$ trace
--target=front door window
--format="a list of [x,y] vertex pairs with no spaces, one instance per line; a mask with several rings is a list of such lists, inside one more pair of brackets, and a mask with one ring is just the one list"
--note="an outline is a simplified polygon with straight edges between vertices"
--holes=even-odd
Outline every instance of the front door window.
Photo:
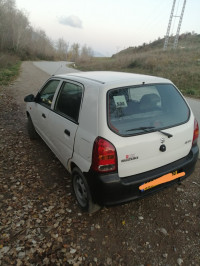
[[52,101],[56,90],[60,81],[58,80],[50,80],[44,87],[40,93],[38,94],[37,98],[37,102],[49,108],[51,107]]

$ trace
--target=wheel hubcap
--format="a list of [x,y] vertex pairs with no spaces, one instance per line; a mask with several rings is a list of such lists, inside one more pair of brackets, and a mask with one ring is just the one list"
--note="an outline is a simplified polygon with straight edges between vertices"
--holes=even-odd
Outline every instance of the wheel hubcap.
[[74,182],[74,190],[78,201],[81,206],[84,207],[87,205],[88,197],[86,188],[84,183],[81,177],[77,176],[76,175]]

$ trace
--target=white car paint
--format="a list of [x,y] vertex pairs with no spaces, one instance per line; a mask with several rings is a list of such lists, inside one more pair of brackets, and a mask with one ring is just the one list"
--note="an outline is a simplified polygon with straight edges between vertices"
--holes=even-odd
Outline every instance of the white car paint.
[[[190,151],[192,144],[194,122],[194,118],[192,111],[188,123],[167,129],[167,132],[173,134],[172,138],[168,138],[159,132],[155,132],[129,137],[123,137],[116,134],[110,130],[107,124],[107,115],[106,96],[109,89],[123,87],[127,86],[153,83],[162,83],[164,84],[171,83],[170,81],[162,78],[133,74],[110,72],[82,72],[77,74],[59,75],[52,77],[61,81],[75,82],[82,85],[84,89],[78,124],[72,122],[52,111],[54,109],[55,99],[61,86],[58,86],[50,109],[44,110],[45,108],[39,104],[35,103],[30,103],[32,111],[27,107],[37,131],[57,156],[67,169],[71,173],[71,163],[76,164],[83,173],[88,172],[91,166],[92,158],[93,143],[97,136],[105,138],[115,146],[117,152],[118,162],[118,169],[119,177],[124,177],[141,173],[163,166],[186,156]],[[167,151],[162,153],[158,150],[161,143],[161,138],[167,145]],[[131,156],[138,158],[127,162],[123,161],[127,156]],[[70,137],[64,133],[65,129],[70,130]],[[44,112],[46,119],[41,116]]]
[[[186,98],[186,99],[190,106],[194,114],[194,115],[200,125],[200,99],[194,99],[187,97]],[[198,145],[200,148],[200,138],[198,138]],[[200,157],[200,152],[199,154],[199,159]]]

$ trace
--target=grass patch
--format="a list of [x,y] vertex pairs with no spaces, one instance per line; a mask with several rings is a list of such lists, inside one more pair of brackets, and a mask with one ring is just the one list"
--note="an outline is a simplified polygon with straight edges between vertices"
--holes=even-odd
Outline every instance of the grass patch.
[[135,73],[157,76],[169,79],[180,89],[183,94],[191,97],[200,98],[200,34],[191,33],[181,34],[179,40],[179,49],[174,50],[169,47],[168,51],[163,51],[164,39],[160,39],[149,44],[144,44],[138,47],[130,47],[114,55],[110,58],[93,58],[85,62],[77,61],[76,64],[78,69],[85,71],[101,71],[105,70],[110,71],[117,71]]
[[5,67],[0,68],[0,86],[5,85],[7,85],[15,79],[19,74],[21,63],[21,61],[16,62],[18,63],[15,62],[13,65],[9,65]]
[[112,71],[117,71],[134,73],[150,75],[161,77],[169,79],[180,89],[183,94],[191,97],[200,98],[200,66],[199,62],[200,56],[200,49],[183,49],[164,51],[161,49],[159,50],[155,50],[126,54],[119,54],[114,56],[110,58],[94,58],[87,62],[82,63],[80,62],[76,62],[78,69],[85,71],[101,71],[105,70]]

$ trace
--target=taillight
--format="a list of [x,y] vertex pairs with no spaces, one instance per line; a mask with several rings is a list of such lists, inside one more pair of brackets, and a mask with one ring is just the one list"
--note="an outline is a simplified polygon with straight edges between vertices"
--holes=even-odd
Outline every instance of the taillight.
[[199,128],[197,120],[195,118],[194,123],[194,128],[193,139],[193,143],[191,144],[196,145],[197,143],[197,142],[199,134]]
[[108,141],[107,140],[100,137],[97,137],[94,143],[93,149],[92,162],[92,169],[96,171],[104,173],[105,172],[117,171],[117,159],[116,150],[114,146]]

